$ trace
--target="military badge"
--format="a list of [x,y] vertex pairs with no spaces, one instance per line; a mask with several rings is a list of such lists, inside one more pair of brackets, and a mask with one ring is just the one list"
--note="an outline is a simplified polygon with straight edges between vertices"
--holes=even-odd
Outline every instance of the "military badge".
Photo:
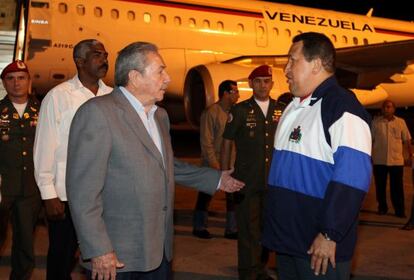
[[28,119],[30,116],[27,112],[23,114],[23,117],[26,119]]
[[26,65],[21,61],[20,60],[16,60],[16,64],[18,69],[26,69]]
[[37,112],[37,109],[33,107],[30,107],[31,111],[33,112]]
[[19,117],[18,113],[13,113],[13,119],[19,119]]
[[282,114],[282,110],[276,109],[275,109],[273,113],[272,118],[273,122],[277,122],[279,121]]
[[290,133],[289,140],[289,141],[297,143],[301,142],[300,141],[302,136],[301,132],[301,128],[299,125],[298,127],[293,129],[294,130]]

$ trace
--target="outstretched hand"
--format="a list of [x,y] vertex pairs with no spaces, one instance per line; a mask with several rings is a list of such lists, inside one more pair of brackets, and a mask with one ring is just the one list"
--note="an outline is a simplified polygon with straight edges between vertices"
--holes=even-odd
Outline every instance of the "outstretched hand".
[[222,171],[221,179],[219,189],[226,192],[230,193],[234,192],[239,191],[243,188],[245,184],[242,182],[232,177],[231,174],[233,173],[234,169],[230,169],[232,170],[226,170]]

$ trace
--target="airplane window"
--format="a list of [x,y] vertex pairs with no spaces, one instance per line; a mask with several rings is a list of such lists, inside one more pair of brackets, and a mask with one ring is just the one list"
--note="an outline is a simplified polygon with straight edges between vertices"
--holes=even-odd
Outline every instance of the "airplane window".
[[85,6],[80,4],[76,6],[77,13],[80,15],[85,15]]
[[49,3],[45,2],[31,2],[31,6],[34,8],[49,8]]
[[174,22],[176,26],[180,26],[181,24],[181,18],[177,16],[175,17],[174,18]]
[[219,21],[217,23],[217,29],[219,30],[223,30],[224,29],[224,25],[223,22]]
[[150,23],[151,21],[151,14],[147,12],[143,14],[143,19],[145,23]]
[[118,19],[119,17],[119,11],[116,9],[112,9],[111,12],[111,18],[114,19]]
[[331,38],[333,42],[337,42],[337,38],[335,34],[333,34],[332,33]]
[[279,32],[278,28],[273,28],[273,32],[275,37],[279,36]]
[[210,28],[210,22],[208,20],[204,20],[203,23],[203,28],[208,29]]
[[363,41],[364,45],[368,45],[368,39],[364,38]]
[[285,30],[285,34],[287,37],[291,37],[291,31],[288,29]]
[[358,45],[358,38],[357,37],[353,37],[353,41],[354,45]]
[[193,28],[196,27],[196,20],[194,18],[190,18],[189,21],[189,26]]
[[102,12],[102,8],[99,7],[95,7],[94,10],[94,15],[97,17],[102,17],[103,11]]
[[166,24],[167,20],[166,16],[161,14],[160,16],[159,14],[159,22],[163,24]]
[[128,10],[127,15],[128,20],[133,21],[135,20],[135,12],[133,11],[129,11]]
[[68,7],[67,9],[67,4],[65,3],[59,3],[58,8],[59,12],[62,13],[67,13]]
[[342,36],[342,43],[347,44],[348,42],[348,38],[346,36]]
[[239,23],[237,26],[238,33],[243,33],[244,31],[244,25]]

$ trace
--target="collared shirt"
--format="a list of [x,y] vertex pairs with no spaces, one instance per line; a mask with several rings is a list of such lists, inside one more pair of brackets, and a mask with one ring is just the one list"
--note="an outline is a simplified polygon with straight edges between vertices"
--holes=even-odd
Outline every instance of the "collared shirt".
[[146,114],[144,107],[140,101],[135,97],[124,87],[120,87],[121,91],[130,103],[137,113],[142,121],[148,133],[161,154],[163,155],[160,136],[159,132],[154,116],[155,112],[158,108],[155,104],[151,106],[150,110]]
[[401,118],[395,116],[390,122],[382,116],[375,118],[372,124],[372,129],[373,149],[372,156],[374,164],[391,166],[404,165],[404,161],[403,146],[404,142],[411,140],[411,136],[405,121]]
[[[66,169],[67,149],[70,126],[73,118],[78,108],[85,102],[95,96],[88,88],[84,87],[77,75],[75,77],[58,85],[49,91],[42,102],[35,139],[34,152],[35,177],[43,200],[59,197],[60,200],[66,201],[65,177]],[[100,79],[97,96],[107,94],[111,92],[113,88],[106,86]]]

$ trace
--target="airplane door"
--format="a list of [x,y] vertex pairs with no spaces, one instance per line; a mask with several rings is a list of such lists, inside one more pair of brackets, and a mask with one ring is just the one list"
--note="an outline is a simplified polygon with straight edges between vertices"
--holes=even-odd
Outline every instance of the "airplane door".
[[266,22],[259,20],[258,19],[255,23],[256,37],[256,45],[259,47],[267,47],[268,43],[267,27]]

